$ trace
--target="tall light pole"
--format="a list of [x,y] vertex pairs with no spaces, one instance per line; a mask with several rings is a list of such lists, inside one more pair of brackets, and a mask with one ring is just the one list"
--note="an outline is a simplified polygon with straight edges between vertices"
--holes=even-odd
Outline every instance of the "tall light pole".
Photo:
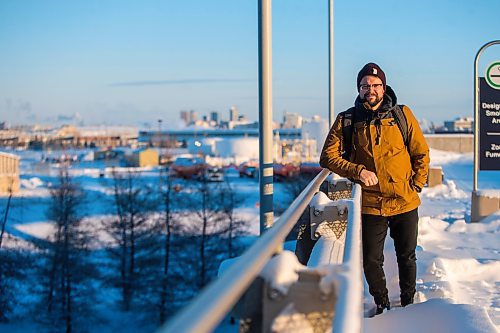
[[161,157],[162,140],[161,127],[162,129],[162,120],[160,119],[158,119],[158,141],[159,153]]
[[162,176],[163,178],[161,164],[162,158],[162,153],[161,155],[162,146],[161,148],[162,142],[162,137],[161,130],[162,120],[160,119],[158,119],[158,148],[158,155],[159,177],[159,186],[160,194],[162,194]]
[[259,163],[260,217],[260,233],[271,226],[274,220],[273,207],[273,158],[272,154],[273,146],[272,117],[272,53],[271,42],[272,38],[271,29],[271,0],[259,0],[258,12],[259,20],[259,98]]
[[334,9],[334,0],[328,0],[329,2],[329,62],[329,126],[332,127],[334,120],[334,15],[333,17]]

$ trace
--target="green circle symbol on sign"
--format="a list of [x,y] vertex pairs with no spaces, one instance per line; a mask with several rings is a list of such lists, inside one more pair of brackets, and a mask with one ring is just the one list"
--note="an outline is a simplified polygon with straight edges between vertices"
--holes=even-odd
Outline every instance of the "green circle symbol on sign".
[[495,89],[496,89],[500,90],[500,61],[495,61],[487,67],[485,78],[488,85]]

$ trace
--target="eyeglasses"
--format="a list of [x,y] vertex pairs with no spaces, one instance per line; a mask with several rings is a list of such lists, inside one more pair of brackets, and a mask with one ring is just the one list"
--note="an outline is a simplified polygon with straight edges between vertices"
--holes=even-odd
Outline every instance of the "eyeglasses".
[[369,88],[374,88],[374,90],[378,90],[384,85],[382,84],[373,84],[371,85],[365,84],[361,85],[360,84],[360,89],[365,91],[369,91],[371,89]]

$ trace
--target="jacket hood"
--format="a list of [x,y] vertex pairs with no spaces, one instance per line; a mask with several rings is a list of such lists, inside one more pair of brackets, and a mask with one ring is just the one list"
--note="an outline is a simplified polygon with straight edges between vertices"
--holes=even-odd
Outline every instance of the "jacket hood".
[[[397,97],[395,93],[392,88],[388,85],[387,84],[386,89],[382,103],[380,107],[377,111],[382,111],[382,112],[391,110],[393,108],[397,105]],[[364,100],[361,99],[359,95],[358,95],[356,99],[354,104],[356,108],[356,109],[367,110],[364,105]]]

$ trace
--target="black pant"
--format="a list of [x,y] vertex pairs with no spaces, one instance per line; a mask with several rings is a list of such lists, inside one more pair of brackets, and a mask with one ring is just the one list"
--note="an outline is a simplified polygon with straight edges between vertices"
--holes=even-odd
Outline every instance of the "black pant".
[[417,243],[418,225],[418,208],[411,211],[397,215],[387,217],[367,214],[362,214],[363,267],[366,279],[368,283],[370,293],[374,298],[376,304],[385,304],[388,300],[388,291],[386,285],[386,280],[383,268],[384,259],[383,252],[385,239],[388,227],[390,228],[390,235],[393,239],[397,257],[399,276],[399,283],[401,295],[401,299],[407,299],[414,296],[415,292],[416,278],[416,258],[415,251]]

